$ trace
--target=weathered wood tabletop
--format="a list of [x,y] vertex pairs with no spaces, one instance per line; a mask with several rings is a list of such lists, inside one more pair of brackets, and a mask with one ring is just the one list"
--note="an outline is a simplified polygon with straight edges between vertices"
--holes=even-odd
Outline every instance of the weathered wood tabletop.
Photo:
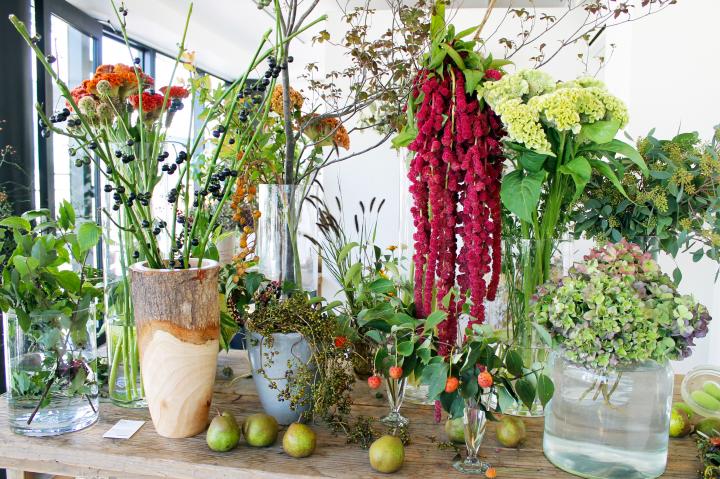
[[[216,453],[209,450],[203,434],[187,439],[167,439],[156,435],[147,410],[129,410],[102,403],[99,423],[85,430],[54,438],[29,438],[12,433],[6,425],[7,407],[5,401],[0,401],[0,468],[91,478],[143,479],[148,478],[196,478],[209,479],[232,478],[341,477],[364,478],[385,476],[373,471],[369,464],[367,451],[356,445],[347,445],[344,435],[335,436],[322,423],[314,426],[318,434],[318,446],[314,455],[304,459],[294,459],[284,454],[281,443],[282,431],[276,444],[268,448],[250,448],[242,441],[238,448],[228,453]],[[432,407],[405,404],[402,412],[410,418],[410,434],[412,443],[406,447],[406,459],[403,467],[394,477],[429,478],[466,477],[451,468],[454,451],[440,450],[430,437],[445,441],[443,424],[434,424]],[[528,419],[528,440],[519,450],[500,447],[494,435],[494,424],[490,423],[480,456],[497,468],[498,478],[529,479],[558,479],[574,477],[557,469],[546,460],[542,452],[542,419]],[[219,380],[216,386],[214,408],[232,411],[240,420],[253,413],[260,412],[261,408],[251,378],[245,377],[232,382]],[[693,438],[671,439],[668,469],[662,478],[673,479],[689,479],[698,477],[699,463]],[[375,397],[366,384],[356,383],[352,415],[379,417],[387,412],[387,401]],[[147,420],[146,424],[129,440],[103,439],[102,435],[120,419]],[[245,353],[233,352],[229,355],[221,354],[219,366],[230,365],[236,376],[248,375],[249,367]],[[679,393],[679,376],[676,380],[676,397]],[[16,473],[16,477],[31,477]]]

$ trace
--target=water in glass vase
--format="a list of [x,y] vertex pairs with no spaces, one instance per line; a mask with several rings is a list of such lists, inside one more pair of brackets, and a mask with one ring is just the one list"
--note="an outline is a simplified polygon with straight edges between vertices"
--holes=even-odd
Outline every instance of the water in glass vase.
[[666,468],[668,445],[668,433],[673,387],[673,374],[669,366],[649,361],[603,374],[571,363],[555,352],[550,359],[551,377],[555,385],[555,394],[545,410],[545,427],[543,445],[545,456],[557,467],[580,477],[596,479],[646,479],[660,477]]

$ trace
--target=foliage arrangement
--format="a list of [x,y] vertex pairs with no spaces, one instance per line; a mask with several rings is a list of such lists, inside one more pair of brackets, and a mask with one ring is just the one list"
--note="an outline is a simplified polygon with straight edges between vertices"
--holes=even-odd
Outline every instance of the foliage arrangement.
[[717,261],[720,242],[720,228],[717,192],[720,181],[720,142],[715,135],[709,144],[702,143],[697,133],[681,133],[668,140],[657,139],[652,132],[647,136],[639,140],[637,147],[649,168],[649,174],[645,176],[637,165],[625,159],[618,161],[616,173],[628,196],[622,196],[605,177],[593,177],[579,202],[578,209],[573,218],[575,223],[575,236],[583,235],[601,240],[618,241],[622,238],[639,244],[646,249],[653,247],[652,241],[658,241],[661,250],[675,256],[681,251],[691,250],[696,262],[705,256]]
[[[113,210],[121,211],[128,224],[117,226],[133,235],[138,250],[133,255],[135,259],[143,258],[151,268],[188,267],[191,256],[202,261],[224,203],[232,194],[233,179],[241,168],[242,154],[236,155],[230,164],[217,162],[222,146],[235,144],[239,154],[252,148],[261,132],[269,107],[265,91],[272,82],[258,83],[250,87],[248,79],[266,58],[281,55],[283,44],[304,31],[303,27],[284,37],[281,32],[274,46],[268,46],[271,31],[265,33],[244,74],[224,90],[208,109],[201,127],[182,144],[166,144],[165,132],[174,113],[182,108],[182,99],[189,97],[191,104],[195,105],[195,91],[173,84],[176,69],[187,55],[185,44],[192,7],[185,23],[169,85],[155,92],[153,80],[136,65],[101,65],[93,78],[71,91],[52,66],[53,56],[43,54],[20,20],[11,15],[11,22],[31,47],[67,102],[67,108],[48,117],[40,106],[37,110],[44,123],[42,130],[44,138],[53,133],[69,136],[78,146],[69,152],[80,165],[95,162],[106,183],[106,191],[113,193]],[[197,191],[191,188],[191,164],[209,131],[210,122],[216,122],[211,135],[218,139]],[[165,199],[170,204],[171,218],[159,219],[154,217],[150,204],[156,194],[155,187],[164,175],[177,178]],[[252,126],[233,131],[229,126],[243,104],[243,95],[236,94],[250,88],[248,96],[258,107],[245,118]],[[123,36],[127,43],[125,4],[117,7],[112,3]],[[207,217],[207,222],[183,220],[192,209],[196,210],[193,217]],[[161,251],[160,234],[167,235],[170,251]],[[229,99],[222,116],[218,115],[219,105]],[[307,28],[317,23],[320,19],[308,23]],[[209,196],[217,202],[204,201]]]
[[460,344],[453,344],[446,359],[441,357],[433,358],[423,372],[422,381],[429,386],[428,397],[439,401],[445,411],[453,418],[462,417],[464,409],[467,403],[477,404],[492,417],[492,412],[502,412],[520,400],[530,409],[538,396],[543,406],[552,398],[554,387],[552,381],[540,371],[535,371],[524,366],[521,355],[516,352],[508,350],[499,336],[486,325],[473,324],[466,329],[464,341]]
[[661,272],[649,253],[644,253],[639,246],[623,241],[593,250],[582,263],[574,265],[568,276],[556,282],[548,282],[539,288],[533,300],[532,313],[539,324],[548,328],[550,337],[562,348],[567,359],[590,369],[609,370],[635,362],[650,360],[661,362],[689,357],[695,339],[706,336],[710,316],[706,308],[695,301],[691,296],[680,294],[669,277]]
[[10,228],[16,245],[2,273],[2,283],[0,287],[0,311],[15,313],[19,325],[30,344],[23,346],[42,354],[41,364],[33,369],[13,369],[10,383],[14,397],[37,399],[38,403],[28,422],[32,422],[38,410],[48,405],[53,395],[62,394],[85,396],[91,404],[90,395],[97,394],[95,357],[87,359],[82,352],[88,344],[88,325],[94,322],[94,307],[97,300],[102,297],[101,275],[87,262],[100,238],[100,228],[92,222],[79,222],[71,205],[66,201],[60,205],[58,219],[50,218],[48,210],[27,211],[22,217],[11,216],[0,221],[0,225]]
[[[499,276],[500,258],[500,181],[503,159],[500,142],[504,133],[498,118],[478,97],[477,90],[483,83],[498,80],[503,74],[497,69],[506,62],[481,57],[476,51],[476,41],[462,39],[475,32],[476,27],[456,34],[454,27],[445,23],[445,5],[437,2],[429,30],[433,45],[424,58],[422,68],[415,77],[413,90],[408,102],[409,122],[394,141],[397,146],[407,145],[414,154],[408,175],[413,202],[412,213],[415,227],[413,260],[415,289],[414,298],[417,317],[427,317],[433,310],[438,298],[444,298],[458,282],[460,289],[458,297],[451,296],[447,305],[443,307],[449,317],[441,327],[441,354],[447,354],[446,346],[457,336],[457,317],[465,302],[469,301],[472,316],[479,322],[484,321],[484,299],[494,299]],[[488,284],[484,278],[487,273],[492,275]]]
[[482,97],[499,114],[507,133],[503,143],[512,169],[502,177],[501,202],[509,213],[507,229],[515,231],[509,240],[529,240],[530,244],[520,265],[522,285],[510,284],[513,300],[517,302],[515,322],[515,339],[529,346],[532,330],[526,317],[530,299],[536,287],[549,279],[552,270],[551,259],[557,243],[569,230],[571,209],[593,177],[605,177],[621,195],[627,195],[611,165],[616,163],[615,154],[625,156],[643,171],[648,171],[644,161],[633,147],[615,138],[616,134],[628,121],[626,106],[608,91],[600,81],[588,78],[558,83],[546,73],[533,70],[522,70],[497,81],[484,84]]
[[[273,361],[271,349],[273,345],[273,333],[300,333],[308,343],[312,353],[312,360],[307,364],[296,364],[297,369],[294,373],[289,370],[283,379],[287,379],[286,387],[280,388],[274,378],[265,377],[271,384],[271,388],[277,389],[279,400],[288,401],[292,410],[309,405],[311,413],[315,418],[325,418],[332,414],[348,414],[351,406],[350,395],[355,378],[348,370],[350,352],[346,343],[337,341],[337,328],[335,319],[329,309],[323,306],[319,298],[310,298],[305,292],[297,291],[287,292],[287,296],[283,297],[280,286],[276,281],[263,285],[254,294],[255,310],[247,315],[246,329],[262,336],[263,361]],[[305,394],[309,386],[311,394]],[[263,370],[259,374],[266,374]]]

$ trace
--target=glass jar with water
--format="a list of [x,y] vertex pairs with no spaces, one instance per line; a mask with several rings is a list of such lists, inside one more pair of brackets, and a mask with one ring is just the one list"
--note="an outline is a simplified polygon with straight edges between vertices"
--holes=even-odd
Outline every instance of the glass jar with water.
[[559,350],[551,354],[546,372],[555,384],[555,394],[545,410],[544,452],[549,461],[561,469],[581,477],[596,479],[639,479],[658,478],[665,471],[668,449],[668,435],[673,393],[673,374],[669,364],[645,361],[607,371],[597,371],[569,362]]

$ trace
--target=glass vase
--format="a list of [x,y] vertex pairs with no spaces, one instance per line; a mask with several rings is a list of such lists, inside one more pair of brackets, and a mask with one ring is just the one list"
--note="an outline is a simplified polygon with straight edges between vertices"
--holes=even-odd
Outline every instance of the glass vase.
[[390,408],[390,413],[379,420],[384,424],[392,428],[401,427],[406,427],[409,423],[409,419],[403,416],[399,413],[403,400],[404,400],[407,378],[396,379],[386,378],[386,386],[387,396]]
[[465,459],[458,459],[453,463],[453,467],[460,472],[468,474],[484,474],[491,466],[478,458],[479,451],[486,431],[486,427],[487,419],[485,411],[476,400],[468,399],[465,404],[463,416],[465,442],[467,451],[467,455]]
[[548,363],[547,371],[555,386],[554,396],[546,407],[543,449],[548,460],[560,469],[584,478],[637,479],[655,478],[662,475],[666,467],[668,448],[668,438],[673,392],[673,374],[669,364],[647,361],[617,368],[610,371],[593,370],[568,361],[561,351],[554,351]]
[[129,227],[123,213],[119,212],[114,219],[105,218],[103,226],[104,230],[103,255],[104,262],[103,273],[105,292],[105,310],[107,349],[109,370],[108,381],[108,396],[115,405],[132,408],[143,408],[147,406],[144,393],[140,368],[140,361],[137,343],[137,335],[131,293],[129,267],[134,261],[135,243],[133,235],[123,228]]
[[[550,351],[540,340],[532,324],[533,320],[529,313],[530,302],[538,287],[550,279],[558,279],[566,274],[573,263],[573,242],[568,239],[534,240],[505,235],[503,241],[502,275],[497,300],[504,302],[506,306],[495,308],[503,313],[503,318],[495,314],[491,316],[494,328],[500,331],[509,348],[519,353],[523,360],[524,371],[530,381],[535,381],[543,371]],[[537,396],[531,408],[520,402],[503,409],[505,414],[529,417],[543,416],[543,407]]]
[[256,254],[259,260],[258,269],[269,279],[283,283],[290,282],[306,291],[316,292],[318,288],[318,253],[310,238],[315,238],[315,227],[317,216],[313,206],[303,200],[309,191],[301,185],[260,184],[258,190],[258,205],[260,216],[257,222],[256,237]]
[[3,315],[5,373],[8,405],[8,423],[13,432],[29,436],[52,436],[77,431],[95,423],[98,417],[97,351],[95,309],[91,307],[77,311],[69,316],[60,312],[47,312],[41,316],[32,317],[26,325],[12,312]]

